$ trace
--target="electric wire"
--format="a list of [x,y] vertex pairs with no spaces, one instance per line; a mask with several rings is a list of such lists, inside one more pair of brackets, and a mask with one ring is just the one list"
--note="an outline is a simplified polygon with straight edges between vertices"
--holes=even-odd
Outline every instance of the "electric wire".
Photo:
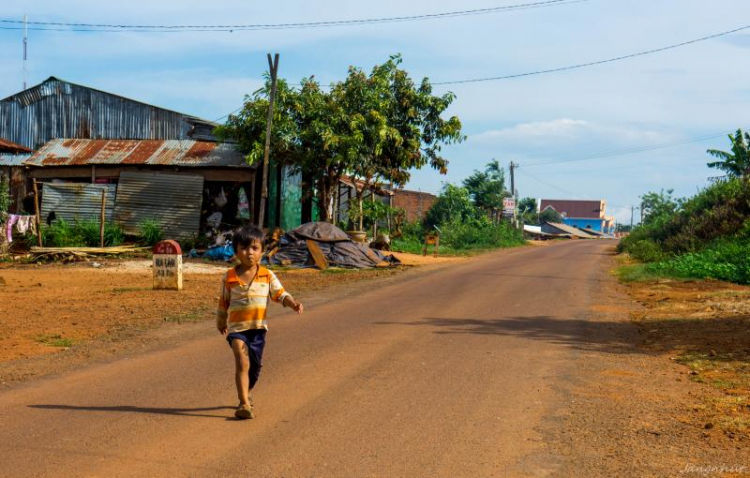
[[[146,25],[104,24],[72,22],[53,22],[31,21],[26,23],[33,26],[28,30],[75,31],[136,32],[223,32],[298,29],[391,23],[432,20],[438,19],[491,14],[527,9],[553,7],[586,2],[591,0],[544,0],[540,1],[477,9],[417,15],[310,22],[266,24],[206,25]],[[0,19],[0,23],[16,25],[23,24],[24,20]],[[22,29],[22,25],[17,27],[0,27],[4,29]]]
[[577,194],[560,187],[552,183],[543,180],[531,174],[524,171],[519,166],[516,171],[540,183],[552,188],[556,190],[572,197],[576,197]]
[[[474,79],[456,80],[430,83],[435,86],[461,84],[494,81],[538,75],[583,68],[585,67],[599,65],[656,53],[665,51],[713,39],[750,29],[750,25],[746,25],[738,28],[690,40],[680,43],[659,48],[652,49],[640,52],[608,59],[556,68],[503,76]],[[237,111],[242,108],[240,108],[219,118],[219,120],[224,118]],[[576,159],[575,161],[581,161],[586,159]],[[699,140],[710,139],[714,139],[712,137]],[[326,87],[324,84],[320,87]]]
[[651,151],[656,150],[671,148],[688,144],[700,142],[724,137],[729,133],[716,134],[703,136],[676,142],[659,144],[650,146],[603,153],[598,153],[593,155],[556,161],[548,161],[524,164],[523,167],[528,167],[559,164],[594,160]]
[[713,34],[706,36],[671,45],[607,59],[555,68],[501,76],[436,82],[431,85],[450,85],[472,83],[496,81],[545,74],[565,71],[577,69],[609,63],[657,53],[725,36],[745,30],[750,29],[750,25],[746,25],[738,28]]

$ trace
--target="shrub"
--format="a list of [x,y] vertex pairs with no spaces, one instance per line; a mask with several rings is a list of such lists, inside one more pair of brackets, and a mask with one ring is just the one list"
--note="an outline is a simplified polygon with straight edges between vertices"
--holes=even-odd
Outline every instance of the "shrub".
[[139,224],[140,236],[144,244],[148,246],[152,246],[164,239],[164,232],[159,223],[153,219],[147,219]]
[[708,278],[744,284],[750,284],[750,241],[742,240],[725,239],[717,242],[711,246],[699,252],[685,254],[654,264],[648,264],[647,270],[654,273],[668,274],[679,277]]
[[448,246],[458,249],[506,247],[510,247],[523,244],[522,233],[507,222],[501,222],[498,224],[494,224],[487,220],[483,221],[478,221],[473,224],[459,221],[453,221],[442,226],[441,243]]
[[84,237],[74,224],[69,223],[63,219],[57,219],[52,225],[42,228],[42,241],[44,246],[55,247],[81,247],[85,245]]
[[[72,224],[61,218],[57,220],[50,226],[42,226],[42,241],[45,246],[54,247],[100,247],[100,226],[99,221],[92,219],[77,221]],[[104,240],[105,246],[118,246],[124,243],[125,235],[121,226],[113,223],[105,223],[104,236]],[[36,240],[33,235],[27,234],[26,240],[28,244],[35,244]]]
[[0,172],[0,216],[2,216],[9,211],[11,201],[10,194],[8,178]]
[[631,245],[628,250],[629,254],[636,259],[643,262],[656,262],[665,259],[666,255],[658,244],[648,239],[643,239]]

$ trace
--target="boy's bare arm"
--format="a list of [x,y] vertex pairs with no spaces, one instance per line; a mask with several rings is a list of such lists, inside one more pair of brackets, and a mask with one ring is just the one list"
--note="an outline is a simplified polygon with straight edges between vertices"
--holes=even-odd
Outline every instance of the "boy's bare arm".
[[304,308],[301,302],[295,300],[290,294],[284,297],[282,306],[291,308],[299,314],[303,314]]

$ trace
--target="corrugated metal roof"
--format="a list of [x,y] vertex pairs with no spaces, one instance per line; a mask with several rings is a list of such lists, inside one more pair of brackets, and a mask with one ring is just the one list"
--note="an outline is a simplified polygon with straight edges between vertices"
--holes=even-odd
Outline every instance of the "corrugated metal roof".
[[17,154],[22,153],[31,153],[32,150],[23,146],[4,139],[0,137],[0,152],[5,153]]
[[70,223],[90,219],[99,221],[101,213],[101,199],[102,191],[106,191],[105,214],[106,221],[112,221],[115,203],[116,186],[103,184],[69,183],[44,183],[42,193],[41,217],[44,221],[54,211],[56,219],[63,219]]
[[589,239],[595,236],[590,235],[575,227],[560,223],[547,222],[542,225],[542,229],[544,230],[544,224],[547,224],[561,231],[566,234],[574,235],[580,238],[585,238]]
[[194,167],[239,167],[246,168],[255,167],[247,165],[242,154],[231,144],[189,140],[99,140],[77,139],[57,139],[48,142],[33,155],[25,164],[36,166],[76,166],[110,164],[152,165]]
[[29,154],[16,155],[6,154],[0,154],[0,166],[23,166],[25,161],[29,159],[32,156]]
[[105,139],[197,139],[216,140],[211,134],[215,123],[84,86],[71,83],[51,77],[40,84],[0,100],[0,136],[32,149],[38,148],[48,141],[57,138]]
[[119,179],[114,219],[124,227],[125,231],[130,234],[141,234],[140,227],[145,220],[155,220],[165,233],[165,239],[182,239],[198,235],[203,195],[203,177],[197,175],[179,174],[122,172]]
[[546,208],[551,207],[560,214],[562,214],[569,218],[587,218],[598,219],[603,217],[605,213],[606,203],[604,200],[557,200],[541,199],[540,211],[544,211]]

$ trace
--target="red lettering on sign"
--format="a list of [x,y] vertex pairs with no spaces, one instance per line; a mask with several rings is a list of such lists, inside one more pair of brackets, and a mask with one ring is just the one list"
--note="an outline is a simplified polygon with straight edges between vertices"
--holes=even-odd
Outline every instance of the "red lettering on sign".
[[182,255],[181,247],[176,241],[172,240],[166,240],[158,243],[154,245],[153,250],[153,254],[174,255]]

